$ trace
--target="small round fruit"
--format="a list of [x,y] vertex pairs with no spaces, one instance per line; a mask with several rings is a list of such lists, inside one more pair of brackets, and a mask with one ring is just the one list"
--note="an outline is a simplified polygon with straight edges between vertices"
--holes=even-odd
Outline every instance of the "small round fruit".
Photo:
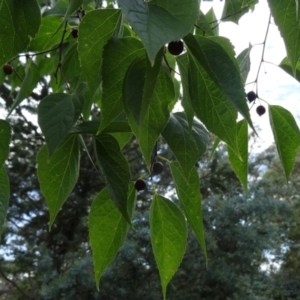
[[5,64],[3,67],[3,71],[5,75],[9,75],[13,73],[13,67],[9,64]]
[[78,29],[77,28],[73,28],[71,31],[71,33],[73,37],[74,38],[78,38]]
[[257,94],[255,92],[251,91],[247,93],[247,98],[250,103],[254,101],[257,97]]
[[182,53],[184,48],[183,42],[181,41],[173,41],[168,44],[168,50],[170,53],[170,54],[174,55],[178,55]]
[[155,162],[152,166],[152,170],[153,174],[161,174],[163,172],[164,168],[163,164],[160,162]]
[[260,116],[264,115],[266,111],[265,107],[261,105],[259,105],[256,109],[257,114]]
[[138,179],[135,183],[135,188],[137,191],[141,191],[145,189],[146,188],[146,184],[144,180],[140,179]]

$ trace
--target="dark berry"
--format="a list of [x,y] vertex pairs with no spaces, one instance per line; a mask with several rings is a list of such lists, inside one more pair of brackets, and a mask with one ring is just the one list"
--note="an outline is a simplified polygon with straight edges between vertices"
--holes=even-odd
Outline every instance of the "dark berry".
[[78,38],[78,29],[77,28],[73,28],[71,32],[71,33],[73,37],[74,38]]
[[146,188],[146,184],[144,180],[140,179],[138,179],[135,183],[135,189],[138,191],[144,190]]
[[259,105],[256,109],[257,114],[260,116],[264,115],[266,111],[265,107],[261,105]]
[[177,55],[181,54],[184,48],[183,42],[181,41],[173,41],[168,44],[168,51],[173,55]]
[[160,162],[155,162],[152,166],[152,170],[153,174],[159,174],[163,172],[164,168],[163,164]]
[[7,64],[3,66],[3,70],[4,74],[9,75],[13,73],[13,67],[9,64]]
[[247,98],[250,103],[254,101],[257,97],[256,93],[252,91],[251,91],[247,93]]

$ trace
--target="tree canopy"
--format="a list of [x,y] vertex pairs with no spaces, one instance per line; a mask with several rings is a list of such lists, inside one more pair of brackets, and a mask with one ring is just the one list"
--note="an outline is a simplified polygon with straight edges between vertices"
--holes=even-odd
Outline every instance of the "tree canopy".
[[[13,154],[11,141],[19,134],[22,138],[33,139],[29,154],[36,156],[38,182],[49,211],[48,230],[56,230],[62,207],[68,197],[72,197],[76,185],[80,190],[83,200],[90,196],[94,200],[85,207],[88,212],[88,240],[92,250],[95,279],[98,289],[101,276],[124,243],[128,229],[135,226],[132,221],[137,202],[137,190],[147,187],[152,193],[151,204],[149,208],[150,240],[160,277],[164,299],[170,281],[181,263],[186,249],[189,227],[193,231],[208,262],[202,211],[202,201],[199,174],[195,165],[209,148],[213,154],[220,142],[227,144],[229,159],[233,170],[243,186],[244,194],[248,194],[248,173],[249,165],[248,142],[248,127],[256,134],[249,111],[254,103],[259,116],[267,112],[256,90],[245,94],[245,86],[250,67],[251,45],[237,56],[229,39],[218,35],[218,24],[227,21],[237,22],[248,11],[255,8],[258,0],[225,1],[222,19],[217,21],[212,10],[203,15],[199,0],[145,1],[131,0],[108,1],[72,0],[44,1],[40,0],[14,1],[0,0],[0,65],[3,71],[0,77],[2,97],[8,110],[6,119],[0,120],[0,226],[4,224],[10,197],[9,173],[9,158]],[[266,36],[272,19],[278,27],[285,43],[287,55],[279,67],[298,80],[300,49],[299,43],[298,6],[294,0],[282,1],[268,0],[271,11]],[[292,113],[278,105],[267,104],[272,131],[286,180],[288,180],[295,163],[300,143],[299,128]],[[37,112],[39,127],[32,125],[37,136],[41,130],[43,137],[35,140],[28,128],[18,128],[19,132],[12,132],[15,111],[25,117],[22,111]],[[81,154],[89,159],[92,178],[101,182],[92,196],[81,183]],[[137,172],[132,171],[132,162],[125,152],[126,146],[134,135],[145,164]],[[180,203],[167,198],[168,194],[157,186],[157,180],[165,175],[168,169],[171,174]],[[183,112],[174,112],[174,106],[180,102]],[[41,193],[37,190],[30,195],[33,199]],[[28,154],[29,148],[25,148],[23,160]],[[262,54],[267,45],[264,39]],[[216,137],[212,146],[211,134]]]

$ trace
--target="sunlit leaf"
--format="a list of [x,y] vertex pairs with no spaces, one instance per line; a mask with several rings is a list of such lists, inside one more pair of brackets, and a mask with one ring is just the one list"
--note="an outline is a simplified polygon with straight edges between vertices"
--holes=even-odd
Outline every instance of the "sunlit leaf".
[[276,24],[277,25],[285,44],[288,58],[291,64],[293,71],[294,75],[296,71],[296,67],[300,57],[300,36],[299,17],[297,13],[298,1],[292,0],[279,1],[277,0],[268,0],[269,6],[273,17]]
[[102,120],[100,130],[101,131],[121,113],[123,109],[122,95],[123,81],[128,68],[133,60],[144,55],[144,49],[142,43],[138,40],[134,38],[128,37],[129,38],[117,39],[114,38],[108,41],[107,45],[104,47],[103,58],[103,66],[102,70],[103,76],[103,94],[101,104]]
[[207,256],[206,245],[205,241],[203,220],[202,213],[202,199],[200,191],[200,185],[198,173],[194,167],[190,173],[188,179],[177,162],[175,162],[170,164],[172,175],[174,180],[177,193],[181,206],[182,206],[188,221],[196,236],[201,246],[207,262]]
[[[89,239],[92,250],[96,285],[98,289],[101,276],[106,267],[110,264],[115,257],[119,249],[124,243],[128,227],[128,224],[124,217],[114,204],[110,197],[110,194],[107,188],[104,188],[96,197],[92,203],[89,215]],[[129,195],[128,203],[130,203],[130,207],[128,207],[128,214],[132,217],[132,207],[134,207],[136,193],[132,184]]]
[[123,215],[129,224],[131,222],[127,211],[127,207],[128,185],[130,181],[130,176],[129,167],[127,162],[125,158],[121,153],[118,141],[112,136],[108,134],[100,134],[94,139],[96,158],[97,156],[97,162],[104,177],[108,191],[113,202]]
[[185,219],[179,208],[171,201],[161,196],[156,194],[152,202],[150,212],[150,224],[151,242],[154,255],[159,271],[163,292],[164,299],[166,299],[166,287],[178,268],[182,260],[186,248],[187,232],[187,228]]
[[77,181],[79,174],[79,144],[77,135],[68,135],[49,159],[48,148],[44,145],[39,152],[37,158],[38,167],[37,172],[41,190],[46,200],[50,215],[49,227],[51,227],[60,209],[70,193],[73,189]]
[[228,150],[229,160],[234,171],[242,184],[245,191],[247,194],[248,172],[248,125],[246,121],[242,120],[238,122],[237,127],[237,140],[239,151],[240,157],[237,156],[232,149],[228,148]]
[[199,159],[205,152],[209,141],[209,137],[208,133],[202,124],[198,121],[194,119],[193,124],[191,129],[190,129],[184,113],[180,112],[171,115],[167,125],[162,133],[163,137],[179,162],[184,174],[188,178],[191,170]]
[[283,166],[286,177],[288,179],[294,165],[296,157],[298,153],[300,144],[300,133],[299,128],[293,116],[289,111],[284,108],[280,106],[274,105],[269,105],[269,112],[270,122],[274,137],[276,146],[281,162]]
[[160,70],[150,104],[147,110],[144,118],[141,118],[141,113],[146,71],[146,64],[145,59],[138,59],[133,62],[129,68],[124,81],[123,94],[123,101],[124,107],[128,120],[133,132],[137,138],[146,162],[148,169],[150,169],[151,155],[153,147],[161,132],[168,122],[169,114],[169,105],[173,102],[175,95],[173,82],[169,74],[162,67]]

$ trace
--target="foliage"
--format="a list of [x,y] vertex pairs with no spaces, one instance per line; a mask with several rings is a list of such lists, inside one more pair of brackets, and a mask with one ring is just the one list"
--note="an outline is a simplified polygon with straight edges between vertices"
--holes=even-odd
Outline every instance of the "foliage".
[[[107,236],[106,243],[115,247],[108,247],[109,254],[94,255],[95,278],[97,287],[103,272],[113,258],[124,241],[128,227],[132,226],[132,207],[135,202],[135,192],[132,188],[132,182],[138,178],[150,176],[153,182],[153,204],[151,210],[151,238],[165,297],[167,284],[179,266],[186,244],[185,221],[192,227],[206,257],[206,250],[200,205],[199,183],[194,165],[204,153],[209,144],[209,132],[228,145],[230,161],[246,192],[248,172],[248,125],[254,130],[247,103],[244,86],[249,70],[251,46],[237,57],[229,40],[217,34],[213,11],[205,15],[199,10],[200,0],[146,1],[130,0],[107,1],[105,8],[102,1],[82,0],[72,1],[58,0],[49,5],[41,1],[14,1],[0,0],[0,21],[1,27],[0,40],[1,66],[10,64],[14,71],[1,77],[3,90],[9,88],[9,93],[14,100],[6,119],[0,121],[0,154],[1,162],[0,185],[1,205],[0,224],[3,224],[9,196],[9,185],[3,164],[8,155],[10,140],[9,124],[13,122],[12,113],[24,108],[25,102],[32,98],[38,100],[38,122],[45,139],[37,156],[37,170],[40,186],[50,213],[49,227],[53,228],[63,205],[80,179],[80,153],[88,155],[107,187],[96,196],[90,208],[89,227],[90,241],[93,252],[98,253],[99,237],[107,233],[107,228],[118,228],[115,233]],[[291,113],[281,107],[269,105],[270,122],[281,161],[287,180],[293,168],[300,142],[299,129]],[[288,73],[297,74],[300,51],[298,40],[298,5],[292,0],[283,8],[272,0],[268,0],[271,12],[285,42],[288,57],[284,60],[283,67]],[[152,164],[159,160],[166,161],[165,167],[170,166],[182,209],[159,194],[159,188],[155,186],[155,176],[151,176]],[[137,138],[147,169],[141,169],[138,175],[130,173],[130,165],[121,150],[133,135]],[[238,1],[226,0],[223,21],[238,21],[242,15],[256,4],[256,0]],[[183,40],[185,51],[175,58],[166,49],[165,45],[176,40]],[[162,135],[173,155],[162,157],[158,152]],[[83,136],[87,132],[93,139],[93,151],[88,147]],[[179,100],[185,112],[174,114],[173,109]],[[158,228],[166,223],[170,230],[162,231]],[[104,217],[103,223],[98,221],[99,209]],[[173,261],[167,256],[170,252],[177,260]],[[159,243],[168,239],[162,250]],[[178,65],[180,76],[174,76]],[[27,104],[26,108],[31,111],[36,109]],[[270,14],[266,37],[271,20]],[[238,115],[244,119],[238,122]],[[183,191],[185,185],[190,188]],[[191,207],[198,207],[197,212]]]
[[[92,209],[98,206],[101,195],[107,193],[106,188],[98,195],[98,189],[105,186],[86,154],[81,157],[81,169],[78,182],[49,231],[48,224],[49,219],[46,204],[40,192],[36,172],[35,153],[42,143],[42,138],[34,125],[16,112],[12,116],[13,120],[12,124],[15,138],[11,144],[12,151],[8,161],[12,195],[8,212],[8,219],[2,235],[1,250],[1,269],[0,299],[120,299],[124,298],[137,299],[161,299],[161,289],[159,281],[159,274],[152,251],[149,223],[152,188],[150,179],[146,180],[147,190],[139,193],[136,209],[132,221],[134,228],[129,230],[125,243],[118,253],[114,262],[105,270],[101,279],[100,291],[96,290],[93,278],[93,265],[91,248],[87,245],[88,225],[88,215],[93,201]],[[186,252],[178,271],[171,280],[166,296],[171,299],[191,299],[195,298],[224,299],[224,295],[233,299],[246,299],[266,295],[266,291],[274,293],[284,293],[286,289],[278,284],[274,285],[268,275],[259,268],[266,261],[265,250],[275,255],[274,260],[282,259],[280,245],[290,243],[286,238],[286,222],[292,222],[291,210],[286,202],[273,199],[273,195],[286,194],[285,177],[278,178],[278,164],[271,178],[271,169],[274,158],[274,149],[249,163],[249,171],[253,179],[249,187],[249,198],[242,196],[242,189],[237,178],[229,165],[224,145],[219,145],[212,160],[207,153],[198,164],[197,171],[201,179],[202,207],[208,257],[207,267],[195,234],[189,229]],[[131,164],[131,174],[137,174],[146,169],[136,141],[132,140],[122,151]],[[159,193],[174,192],[175,185],[171,183],[171,175],[167,167],[163,175],[156,176],[155,181]],[[93,215],[104,225],[112,226],[100,212]],[[172,159],[166,145],[162,143],[160,154]],[[3,274],[13,280],[26,296],[4,279]],[[259,180],[261,174],[258,170],[263,166],[267,166],[268,170],[263,180]],[[84,135],[88,150],[91,146],[91,138]],[[121,216],[116,207],[110,216],[116,215]],[[171,200],[178,206],[178,198],[174,195]],[[111,200],[101,199],[106,201],[105,205],[113,205]],[[98,236],[97,245],[101,246],[101,236]],[[103,255],[98,255],[98,259],[108,259]],[[114,234],[113,230],[108,230],[107,234]],[[199,200],[196,196],[192,201]],[[31,277],[24,276],[27,272]]]

